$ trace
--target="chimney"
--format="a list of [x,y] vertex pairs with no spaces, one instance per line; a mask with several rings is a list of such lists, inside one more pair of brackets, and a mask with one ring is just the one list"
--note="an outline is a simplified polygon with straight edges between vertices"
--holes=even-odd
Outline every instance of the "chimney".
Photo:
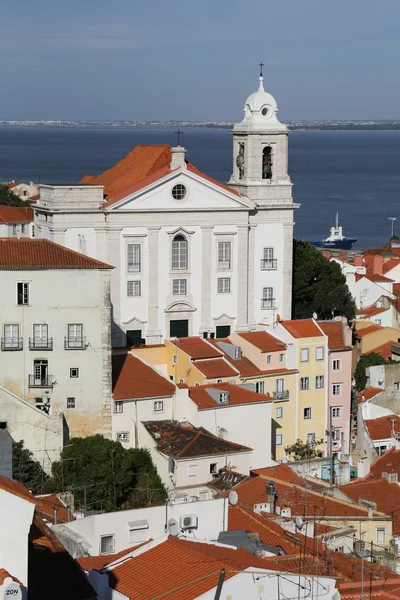
[[186,169],[187,168],[185,160],[185,156],[186,150],[184,147],[181,146],[171,147],[171,156],[172,154],[170,166],[171,170],[174,170],[178,168]]
[[266,489],[268,508],[268,512],[272,514],[276,513],[275,512],[277,496],[276,489],[275,485],[273,481],[269,481],[268,486],[267,484]]
[[374,256],[373,268],[373,272],[374,274],[383,275],[383,257],[381,256]]
[[360,255],[358,255],[354,257],[354,261],[353,262],[354,266],[361,267],[363,266],[363,257]]

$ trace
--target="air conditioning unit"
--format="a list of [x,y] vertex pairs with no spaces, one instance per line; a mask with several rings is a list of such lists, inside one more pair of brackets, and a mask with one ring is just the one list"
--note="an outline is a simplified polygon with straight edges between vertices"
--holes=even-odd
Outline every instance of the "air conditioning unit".
[[198,519],[197,515],[196,515],[190,514],[192,515],[185,515],[181,516],[180,521],[180,526],[182,530],[193,529],[197,529],[198,525]]

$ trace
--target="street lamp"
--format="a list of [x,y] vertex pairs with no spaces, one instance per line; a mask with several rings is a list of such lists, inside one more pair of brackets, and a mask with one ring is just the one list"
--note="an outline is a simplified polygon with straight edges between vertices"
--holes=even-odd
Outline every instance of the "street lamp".
[[393,237],[394,233],[394,221],[398,218],[394,217],[390,217],[387,219],[391,221],[391,237]]

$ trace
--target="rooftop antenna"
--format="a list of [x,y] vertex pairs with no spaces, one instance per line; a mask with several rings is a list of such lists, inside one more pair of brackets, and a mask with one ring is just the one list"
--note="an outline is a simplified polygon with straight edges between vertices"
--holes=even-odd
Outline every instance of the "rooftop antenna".
[[180,146],[180,136],[185,134],[183,133],[185,132],[181,131],[178,127],[178,130],[173,133],[177,134],[177,145]]

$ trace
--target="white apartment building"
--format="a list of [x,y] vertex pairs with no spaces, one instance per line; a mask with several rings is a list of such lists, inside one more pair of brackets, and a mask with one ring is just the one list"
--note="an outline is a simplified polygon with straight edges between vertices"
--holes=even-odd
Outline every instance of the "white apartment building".
[[35,209],[35,236],[50,240],[115,266],[111,276],[111,290],[114,346],[158,343],[165,337],[182,337],[190,335],[225,337],[234,331],[254,330],[258,323],[272,324],[278,315],[286,319],[291,317],[293,215],[292,185],[288,173],[288,128],[278,121],[276,100],[264,89],[261,76],[258,89],[245,102],[244,119],[233,128],[233,173],[228,186],[212,179],[185,160],[185,148],[162,145],[140,145],[112,168],[97,176],[86,175],[78,185],[42,185]]
[[0,239],[0,426],[7,429],[15,440],[23,439],[39,460],[57,457],[66,438],[101,433],[107,436],[111,434],[111,361],[110,338],[110,266],[72,251],[46,240],[20,239]]

